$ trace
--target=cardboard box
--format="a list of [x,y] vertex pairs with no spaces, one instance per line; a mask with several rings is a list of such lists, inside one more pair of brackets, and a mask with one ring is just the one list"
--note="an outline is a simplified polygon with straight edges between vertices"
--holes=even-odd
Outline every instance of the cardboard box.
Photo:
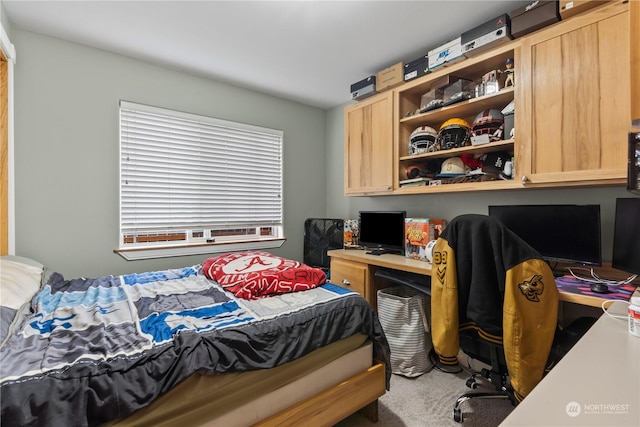
[[428,65],[428,54],[420,57],[414,60],[404,64],[404,81],[406,82],[422,76],[430,72]]
[[437,239],[446,226],[446,221],[442,219],[420,218],[405,218],[405,257],[428,262],[426,247],[429,241]]
[[343,245],[344,249],[352,249],[359,248],[359,221],[356,219],[344,219],[344,243]]
[[428,61],[429,69],[432,70],[443,65],[455,63],[465,58],[462,54],[461,38],[459,37],[429,51],[428,56]]
[[376,75],[376,80],[377,90],[379,91],[393,87],[394,87],[404,82],[404,65],[402,61],[398,63],[379,71]]
[[466,32],[461,35],[462,53],[467,57],[479,54],[499,45],[512,40],[510,29],[510,20],[508,14],[503,14],[495,18]]
[[559,4],[558,0],[546,1],[535,0],[523,7],[522,7],[511,12],[510,16],[511,20],[511,33],[512,37],[517,38],[538,30],[554,23],[560,21]]
[[364,99],[377,93],[376,86],[376,76],[370,76],[362,80],[351,85],[350,87],[352,100],[359,100]]
[[584,12],[595,7],[605,4],[608,0],[573,0],[569,1],[565,0],[559,0],[559,6],[560,14],[562,19],[566,19],[573,16]]

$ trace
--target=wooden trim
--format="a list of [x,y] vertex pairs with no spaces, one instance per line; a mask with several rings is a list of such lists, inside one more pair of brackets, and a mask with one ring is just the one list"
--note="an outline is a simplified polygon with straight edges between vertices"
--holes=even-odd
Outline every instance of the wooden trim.
[[318,426],[331,426],[362,408],[368,415],[377,418],[377,398],[385,394],[385,368],[383,363],[376,363],[375,365],[335,386],[324,391],[254,425],[262,427],[279,427],[309,425]]
[[6,57],[0,49],[0,169],[1,173],[0,180],[0,236],[0,255],[8,255],[9,251],[9,224],[8,217],[9,211],[8,207],[9,203],[9,177],[8,173],[9,159],[8,120],[9,113],[8,108],[8,63]]

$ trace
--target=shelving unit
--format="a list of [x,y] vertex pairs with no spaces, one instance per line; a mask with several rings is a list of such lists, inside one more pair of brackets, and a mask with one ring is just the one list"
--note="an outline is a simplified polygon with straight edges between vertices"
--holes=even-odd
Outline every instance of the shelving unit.
[[513,139],[416,155],[409,155],[408,143],[411,133],[418,127],[427,125],[438,131],[444,122],[452,118],[460,118],[465,120],[471,125],[478,114],[487,109],[496,109],[501,110],[517,97],[517,79],[515,87],[503,88],[497,92],[463,101],[423,113],[415,114],[420,106],[422,96],[434,88],[444,77],[451,76],[479,83],[483,75],[491,71],[504,69],[506,60],[514,57],[517,65],[520,43],[516,40],[479,55],[448,66],[441,67],[428,74],[397,89],[395,101],[397,125],[394,142],[394,149],[397,154],[397,168],[394,172],[394,192],[404,194],[515,188],[523,187],[521,183],[510,180],[454,183],[437,186],[400,187],[399,181],[407,178],[405,170],[408,166],[433,159],[441,159],[468,154],[479,155],[502,150],[513,155],[516,145]]

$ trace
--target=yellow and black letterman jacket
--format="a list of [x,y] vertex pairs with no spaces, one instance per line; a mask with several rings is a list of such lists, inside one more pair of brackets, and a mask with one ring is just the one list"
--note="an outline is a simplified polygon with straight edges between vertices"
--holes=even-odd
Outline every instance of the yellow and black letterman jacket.
[[432,277],[432,336],[434,348],[442,364],[456,364],[459,347],[459,330],[475,329],[480,337],[492,342],[503,345],[510,381],[518,401],[526,396],[542,378],[556,329],[559,297],[554,277],[550,268],[537,252],[495,219],[487,216],[470,214],[454,218],[440,235],[433,250]]

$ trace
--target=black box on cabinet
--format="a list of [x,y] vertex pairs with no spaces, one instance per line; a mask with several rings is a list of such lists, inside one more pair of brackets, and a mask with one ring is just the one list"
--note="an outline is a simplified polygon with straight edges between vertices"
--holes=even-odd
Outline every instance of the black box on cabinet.
[[404,81],[406,82],[422,76],[429,72],[428,59],[428,54],[425,55],[404,64]]
[[511,12],[511,34],[515,39],[545,27],[561,20],[559,9],[559,4],[558,0],[548,1],[543,1],[537,0]]
[[376,77],[377,76],[373,75],[351,85],[350,87],[352,100],[359,100],[364,99],[377,93],[376,88]]
[[506,42],[512,39],[510,29],[510,20],[508,14],[503,14],[483,24],[461,34],[462,52],[464,56],[472,56],[485,51],[495,46]]
[[628,144],[628,162],[627,185],[627,190],[636,194],[640,194],[640,132],[629,133]]

